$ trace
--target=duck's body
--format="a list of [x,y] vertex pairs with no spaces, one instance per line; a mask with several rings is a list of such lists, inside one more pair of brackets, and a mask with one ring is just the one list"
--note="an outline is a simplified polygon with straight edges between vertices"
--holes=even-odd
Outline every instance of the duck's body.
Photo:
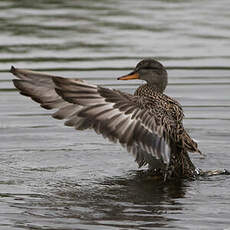
[[72,79],[57,77],[31,71],[12,68],[10,71],[20,79],[14,81],[15,86],[20,90],[23,95],[29,96],[34,100],[40,103],[43,108],[50,109],[59,109],[52,116],[58,119],[66,119],[65,125],[74,126],[76,130],[81,130],[91,128],[105,137],[114,142],[118,142],[134,155],[138,164],[140,167],[147,164],[154,173],[164,178],[177,177],[193,177],[197,175],[197,170],[190,160],[188,152],[200,152],[196,144],[189,136],[183,126],[183,119],[184,115],[181,105],[174,99],[168,96],[163,93],[167,83],[167,73],[164,67],[158,62],[152,59],[147,59],[139,63],[131,74],[118,78],[121,80],[127,80],[137,78],[147,81],[147,84],[140,86],[133,95],[116,90],[109,89],[94,85],[91,85],[79,79]]
[[170,165],[169,163],[168,171],[172,177],[194,177],[197,173],[197,168],[194,166],[189,157],[188,152],[200,152],[197,146],[197,143],[192,140],[186,131],[183,126],[183,121],[184,115],[182,107],[176,100],[160,92],[155,91],[148,86],[148,84],[144,84],[137,89],[134,95],[138,96],[140,101],[139,106],[150,111],[150,114],[155,117],[156,122],[158,126],[163,126],[163,130],[165,131],[165,135],[169,140],[171,152]]

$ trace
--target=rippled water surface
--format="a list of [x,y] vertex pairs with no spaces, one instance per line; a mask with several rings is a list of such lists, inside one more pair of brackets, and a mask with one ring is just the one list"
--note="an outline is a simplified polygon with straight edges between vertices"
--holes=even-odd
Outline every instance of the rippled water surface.
[[142,171],[138,169],[131,155],[119,146],[108,142],[90,131],[78,132],[64,126],[62,121],[53,120],[49,115],[50,111],[45,111],[29,99],[19,95],[11,82],[13,76],[7,72],[12,64],[17,67],[44,71],[59,75],[84,78],[90,82],[119,89],[128,92],[133,92],[140,82],[136,81],[126,82],[117,82],[115,78],[126,73],[143,58],[154,57],[161,61],[167,68],[169,73],[169,85],[166,93],[176,98],[183,105],[186,117],[184,123],[190,133],[199,143],[200,149],[208,155],[204,160],[197,156],[191,156],[196,165],[203,169],[230,169],[230,141],[230,5],[228,0],[189,0],[135,1],[109,0],[105,1],[81,0],[77,1],[65,0],[48,1],[2,0],[0,6],[0,159],[0,230],[26,229],[148,229],[230,229],[230,176],[216,176],[192,181],[182,180],[166,184],[143,177]]

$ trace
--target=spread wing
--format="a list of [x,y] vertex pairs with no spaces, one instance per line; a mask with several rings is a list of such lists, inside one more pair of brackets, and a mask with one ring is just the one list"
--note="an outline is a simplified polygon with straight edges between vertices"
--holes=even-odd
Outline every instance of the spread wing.
[[96,133],[101,134],[106,138],[114,142],[118,142],[134,155],[139,166],[147,164],[151,165],[160,162],[168,166],[170,158],[170,150],[167,135],[162,125],[156,125],[156,120],[154,116],[149,113],[148,109],[141,108],[138,104],[138,97],[115,90],[89,84],[87,82],[77,79],[64,78],[26,70],[12,68],[11,72],[20,79],[13,79],[15,87],[19,89],[22,95],[28,96],[40,104],[43,108],[50,109],[58,109],[52,116],[57,119],[66,119],[65,125],[74,127],[78,130],[89,128],[95,129]]

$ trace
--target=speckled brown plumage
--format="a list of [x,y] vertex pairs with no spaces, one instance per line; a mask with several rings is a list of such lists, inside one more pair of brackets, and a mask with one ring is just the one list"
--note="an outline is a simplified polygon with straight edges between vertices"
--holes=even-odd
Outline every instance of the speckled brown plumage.
[[150,84],[144,84],[137,89],[134,95],[142,99],[139,104],[143,109],[148,109],[155,118],[158,125],[162,125],[166,134],[165,134],[170,140],[171,155],[169,168],[169,172],[171,176],[182,177],[193,177],[197,174],[197,170],[191,161],[189,157],[188,152],[197,152],[201,153],[197,146],[197,143],[192,140],[186,131],[183,126],[183,121],[184,115],[182,107],[176,100],[152,88]]

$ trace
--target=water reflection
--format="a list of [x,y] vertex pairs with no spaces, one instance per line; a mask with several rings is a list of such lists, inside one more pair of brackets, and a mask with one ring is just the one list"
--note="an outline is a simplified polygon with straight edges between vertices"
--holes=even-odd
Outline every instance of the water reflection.
[[172,213],[182,213],[183,211],[182,205],[176,200],[185,197],[188,182],[181,180],[166,183],[157,181],[150,178],[146,178],[139,172],[132,172],[122,177],[118,177],[106,178],[98,182],[81,187],[75,185],[77,183],[71,183],[67,181],[63,181],[54,188],[50,200],[45,199],[44,198],[40,204],[48,209],[54,209],[58,207],[59,211],[53,211],[51,216],[63,217],[62,221],[65,221],[70,218],[79,219],[86,224],[92,224],[119,227],[157,227],[168,225],[170,221],[174,221],[177,219],[167,217],[167,214]]

